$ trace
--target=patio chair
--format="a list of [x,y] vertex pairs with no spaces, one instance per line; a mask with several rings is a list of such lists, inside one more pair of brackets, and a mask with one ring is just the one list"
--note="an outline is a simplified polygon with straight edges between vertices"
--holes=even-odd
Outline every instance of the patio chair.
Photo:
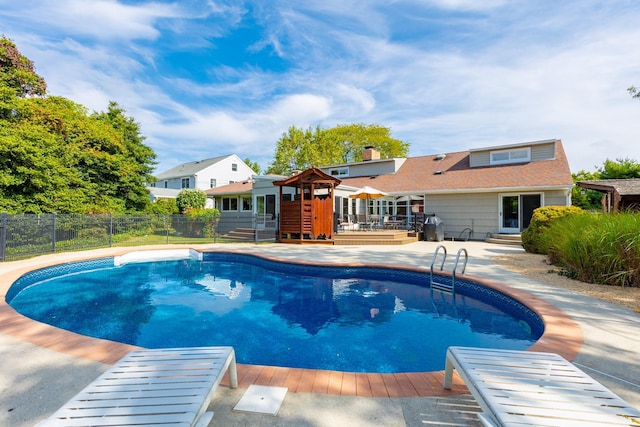
[[550,353],[479,348],[449,347],[446,357],[444,388],[450,390],[455,368],[484,412],[477,414],[484,426],[565,426],[569,427],[624,426],[637,426],[640,421],[640,412],[592,378],[559,355]]
[[237,388],[238,383],[234,348],[230,347],[202,347],[198,348],[178,348],[132,351],[89,385],[48,418],[39,423],[36,427],[65,426],[103,426],[128,425],[145,426],[154,425],[203,427],[208,425],[213,416],[213,412],[206,412],[210,402],[228,368],[230,388]]
[[352,231],[355,229],[355,225],[352,221],[350,216],[348,215],[343,215],[339,217],[338,228],[338,230],[343,231],[348,231],[346,230]]

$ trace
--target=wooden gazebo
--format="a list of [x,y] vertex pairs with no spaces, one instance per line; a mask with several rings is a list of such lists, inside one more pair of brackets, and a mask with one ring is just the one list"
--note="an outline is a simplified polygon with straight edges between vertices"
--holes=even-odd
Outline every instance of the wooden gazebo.
[[[333,211],[334,197],[334,189],[341,181],[315,168],[311,168],[287,179],[274,182],[274,185],[280,186],[280,192],[279,241],[293,243],[333,243],[334,217]],[[283,193],[283,187],[292,187],[296,189],[293,195]]]

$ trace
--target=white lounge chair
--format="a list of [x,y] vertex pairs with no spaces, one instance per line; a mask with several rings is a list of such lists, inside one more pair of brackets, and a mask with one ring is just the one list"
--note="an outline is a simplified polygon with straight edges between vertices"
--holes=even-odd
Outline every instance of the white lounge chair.
[[457,347],[451,347],[447,350],[444,388],[451,389],[453,369],[457,370],[483,411],[478,415],[484,426],[564,426],[568,427],[636,426],[640,423],[640,412],[591,377],[557,354],[536,352]]
[[132,351],[89,385],[48,418],[39,423],[37,427],[62,426],[123,426],[127,425],[144,426],[156,425],[169,426],[207,426],[212,418],[214,413],[205,411],[228,368],[231,389],[238,386],[234,348],[230,347],[199,347]]

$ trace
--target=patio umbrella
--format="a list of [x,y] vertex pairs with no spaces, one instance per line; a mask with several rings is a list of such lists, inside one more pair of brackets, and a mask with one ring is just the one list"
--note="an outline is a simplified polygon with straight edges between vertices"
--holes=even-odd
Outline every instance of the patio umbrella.
[[368,202],[370,199],[381,198],[387,196],[388,194],[382,191],[369,186],[364,186],[350,195],[349,198],[366,199],[365,219],[368,223],[367,214],[368,216]]

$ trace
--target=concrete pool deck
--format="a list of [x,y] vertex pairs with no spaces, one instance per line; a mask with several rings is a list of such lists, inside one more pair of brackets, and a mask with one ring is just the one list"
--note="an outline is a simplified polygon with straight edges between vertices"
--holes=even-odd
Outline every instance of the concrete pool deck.
[[[370,396],[380,395],[371,389],[383,387],[389,397],[364,397],[368,393],[347,395],[329,386],[336,381],[329,376],[307,379],[300,373],[300,379],[287,395],[277,416],[236,413],[231,410],[244,392],[247,384],[260,382],[275,385],[289,384],[283,373],[270,368],[259,372],[245,368],[244,380],[238,390],[220,387],[210,408],[216,412],[212,425],[316,426],[351,425],[359,426],[480,425],[475,415],[479,408],[461,385],[454,393],[442,393],[438,372],[427,381],[422,377],[423,388],[436,391],[433,397],[419,397],[407,392],[416,388],[409,378],[396,379],[398,389],[394,391],[393,381],[382,381],[376,376],[366,379]],[[477,242],[442,242],[450,253],[444,271],[451,271],[457,249],[464,246],[470,255],[466,273],[470,276],[508,284],[517,292],[526,291],[544,307],[550,303],[572,317],[580,328],[577,332],[566,323],[568,334],[551,337],[554,351],[566,354],[582,369],[636,407],[640,407],[640,370],[637,366],[640,356],[640,316],[617,306],[528,279],[491,262],[492,256],[523,251],[523,248]],[[3,303],[5,307],[0,307],[0,355],[2,359],[0,425],[15,426],[33,425],[53,412],[109,366],[102,362],[111,363],[120,358],[129,347],[98,340],[87,340],[51,333],[51,327],[23,319]],[[272,244],[202,245],[192,247],[203,250],[231,250],[257,254],[281,259],[327,263],[428,267],[438,242],[419,242],[402,246],[311,246]],[[0,264],[0,292],[4,295],[9,284],[26,271],[57,263],[124,253],[136,249],[147,251],[150,247],[118,248],[48,255],[29,260]],[[154,248],[164,249],[176,246],[161,246]],[[553,327],[563,329],[562,323]]]

